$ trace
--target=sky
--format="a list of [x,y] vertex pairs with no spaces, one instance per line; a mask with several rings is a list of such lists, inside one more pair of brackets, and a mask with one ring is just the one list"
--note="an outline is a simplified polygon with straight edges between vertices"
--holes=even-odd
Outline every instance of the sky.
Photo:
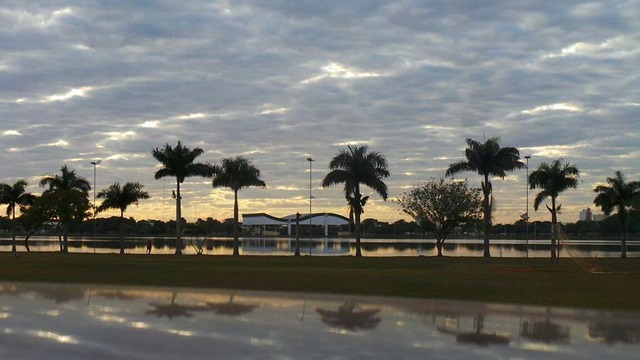
[[[419,183],[443,176],[450,163],[462,160],[467,137],[479,141],[499,135],[501,145],[519,148],[521,156],[530,155],[529,170],[560,158],[581,170],[579,186],[560,195],[561,221],[576,222],[580,210],[593,206],[593,188],[620,169],[630,180],[640,180],[640,1],[318,1],[89,1],[4,1],[0,7],[0,182],[12,183],[24,177],[31,193],[42,193],[38,183],[43,175],[59,173],[64,163],[94,184],[92,161],[102,161],[95,169],[98,192],[116,182],[139,181],[152,196],[127,210],[126,216],[167,221],[175,218],[175,204],[171,196],[176,179],[153,179],[160,165],[151,155],[152,149],[178,143],[206,151],[197,160],[214,164],[227,157],[246,156],[261,172],[267,187],[240,190],[240,213],[264,212],[277,216],[309,212],[310,156],[315,160],[311,174],[313,212],[348,213],[342,187],[321,188],[330,159],[349,144],[366,145],[385,156],[389,165],[389,198],[386,202],[366,187],[362,193],[372,196],[363,216],[385,221],[408,219],[393,200]],[[226,218],[233,216],[233,193],[226,189],[213,189],[209,178],[188,178],[182,186],[184,218]],[[493,179],[496,222],[514,222],[527,210],[526,170],[517,170],[503,179]],[[534,213],[533,198],[537,190],[529,190],[529,212],[532,220],[551,219],[544,206]],[[474,172],[456,174],[478,188],[482,179]],[[114,211],[103,216],[120,215]]]

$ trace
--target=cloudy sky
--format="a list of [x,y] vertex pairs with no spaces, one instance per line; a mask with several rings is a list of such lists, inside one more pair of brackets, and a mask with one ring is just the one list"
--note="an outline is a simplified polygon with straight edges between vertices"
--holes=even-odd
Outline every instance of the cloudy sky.
[[[170,220],[175,215],[171,194],[176,180],[154,180],[158,164],[151,156],[151,149],[181,142],[206,151],[199,159],[215,163],[228,156],[245,155],[261,170],[268,188],[241,190],[241,213],[267,212],[277,216],[309,211],[309,156],[313,156],[313,211],[347,212],[341,187],[320,188],[331,157],[348,144],[366,145],[386,156],[390,167],[390,201],[421,181],[443,176],[448,164],[462,159],[466,140],[501,136],[501,145],[518,147],[522,155],[531,155],[530,168],[562,157],[582,170],[580,187],[561,195],[564,222],[577,220],[579,210],[593,205],[593,187],[619,169],[631,179],[640,178],[640,1],[360,1],[54,1],[3,1],[0,8],[0,181],[11,183],[22,177],[30,182],[30,192],[41,193],[38,182],[43,173],[57,173],[65,163],[93,183],[93,160],[103,160],[97,168],[97,190],[116,182],[139,181],[153,197],[128,211],[129,216]],[[183,217],[232,217],[232,192],[212,188],[209,179],[189,178],[184,185]],[[526,171],[522,170],[493,181],[498,221],[515,221],[526,209]],[[392,222],[402,216],[396,203],[373,196],[364,216]],[[531,211],[533,220],[549,219],[547,210]],[[480,176],[465,172],[472,186],[479,186]]]

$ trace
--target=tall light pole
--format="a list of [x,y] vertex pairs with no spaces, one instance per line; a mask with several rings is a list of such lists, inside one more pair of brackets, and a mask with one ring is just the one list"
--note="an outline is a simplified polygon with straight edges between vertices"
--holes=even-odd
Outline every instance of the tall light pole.
[[529,213],[528,203],[529,197],[529,160],[531,157],[531,155],[527,155],[524,157],[526,160],[526,208],[525,217],[526,239],[526,254],[528,258],[528,241],[529,235],[528,235]]
[[93,190],[93,204],[94,208],[93,217],[93,234],[94,254],[96,251],[96,208],[97,210],[96,203],[96,171],[97,165],[101,163],[101,160],[97,160],[91,162],[94,168]]
[[308,156],[307,160],[309,163],[309,169],[310,167],[309,174],[309,227],[309,254],[311,257],[312,249],[312,235],[311,231],[312,227],[312,198],[313,200],[312,191],[312,164],[315,160]]

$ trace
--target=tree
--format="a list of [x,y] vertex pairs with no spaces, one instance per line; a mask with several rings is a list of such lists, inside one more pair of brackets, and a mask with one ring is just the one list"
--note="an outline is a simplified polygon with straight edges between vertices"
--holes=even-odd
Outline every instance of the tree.
[[76,174],[74,170],[69,170],[66,164],[61,169],[61,175],[48,175],[42,178],[40,182],[40,187],[48,187],[43,194],[48,201],[46,203],[51,205],[50,209],[61,224],[63,236],[63,247],[62,252],[68,253],[68,235],[70,222],[77,220],[81,221],[88,216],[87,212],[90,207],[88,200],[88,193],[91,187],[87,179]]
[[372,189],[376,192],[386,201],[388,195],[387,190],[387,186],[382,179],[390,176],[387,162],[384,156],[377,152],[371,151],[370,153],[367,146],[348,145],[346,150],[340,150],[338,154],[330,161],[329,166],[330,171],[325,177],[322,182],[322,187],[326,187],[344,183],[344,193],[350,209],[354,215],[354,229],[356,241],[356,256],[362,256],[361,249],[361,235],[360,231],[361,215],[364,211],[364,207],[369,197],[369,196],[362,197],[360,190],[360,184],[365,185]]
[[466,181],[450,181],[446,182],[442,179],[430,181],[416,186],[408,193],[404,193],[402,197],[398,200],[403,212],[411,216],[418,223],[430,223],[433,227],[433,232],[436,239],[437,256],[442,256],[442,247],[449,234],[457,227],[464,225],[469,222],[479,219],[482,212],[482,202],[479,189],[469,189]]
[[538,169],[530,173],[529,178],[530,189],[535,189],[537,188],[542,190],[534,197],[534,210],[537,211],[539,206],[547,197],[551,198],[551,207],[545,205],[551,214],[552,220],[551,259],[559,257],[559,248],[556,242],[558,238],[557,219],[557,215],[561,209],[561,204],[556,207],[556,200],[560,193],[571,188],[576,188],[578,184],[579,171],[576,167],[562,161],[562,159],[558,159],[550,164],[544,162],[539,165]]
[[594,200],[595,205],[601,207],[606,216],[609,216],[616,208],[622,234],[621,245],[621,257],[626,259],[626,244],[628,229],[628,214],[631,209],[640,199],[640,181],[633,181],[627,182],[621,171],[616,171],[613,178],[607,176],[607,183],[595,186],[594,192],[598,194]]
[[461,160],[450,165],[446,172],[445,176],[451,176],[457,173],[465,171],[475,171],[485,179],[481,182],[481,187],[483,194],[483,221],[484,243],[484,257],[490,257],[490,250],[489,235],[491,228],[491,218],[493,206],[492,187],[489,177],[491,175],[505,178],[507,173],[527,166],[519,160],[519,151],[513,147],[505,147],[501,148],[499,144],[500,137],[492,137],[484,143],[478,142],[469,138],[465,139],[469,147],[465,151],[465,156],[466,160]]
[[120,254],[124,254],[124,213],[129,205],[133,204],[138,205],[139,200],[149,198],[149,194],[145,191],[142,190],[143,186],[137,182],[127,182],[122,188],[117,181],[107,189],[100,191],[97,195],[97,197],[104,200],[96,210],[100,212],[110,209],[116,209],[120,210],[119,232],[120,234]]
[[220,166],[215,169],[212,185],[214,188],[221,187],[226,187],[232,190],[234,193],[233,242],[233,255],[238,257],[239,253],[238,243],[239,229],[238,191],[245,187],[254,186],[266,187],[265,182],[260,179],[261,173],[251,162],[242,156],[234,158],[227,158],[223,159]]
[[8,204],[6,212],[8,217],[11,217],[12,221],[11,230],[12,228],[12,251],[15,255],[17,251],[16,246],[16,236],[15,225],[16,221],[15,216],[16,210],[16,206],[27,206],[33,204],[35,196],[25,191],[28,184],[23,178],[12,185],[1,183],[0,186],[0,204]]
[[182,254],[181,224],[181,196],[180,185],[184,182],[185,178],[194,176],[211,177],[213,174],[213,166],[207,163],[194,163],[195,159],[205,152],[200,148],[189,149],[188,147],[183,146],[179,140],[176,146],[172,147],[167,143],[164,148],[156,148],[152,150],[152,156],[163,165],[154,175],[155,180],[170,176],[176,178],[176,190],[173,194],[176,201],[176,249],[175,254]]

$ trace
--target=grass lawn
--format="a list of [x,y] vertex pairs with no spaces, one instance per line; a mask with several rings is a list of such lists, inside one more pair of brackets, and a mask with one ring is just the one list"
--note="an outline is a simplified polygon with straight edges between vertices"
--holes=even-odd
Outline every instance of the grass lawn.
[[230,256],[127,255],[105,254],[20,253],[18,257],[6,252],[0,254],[0,281],[19,281],[97,284],[211,288],[349,294],[461,300],[640,311],[640,258],[618,259],[589,259],[589,265],[599,267],[603,273],[589,273],[570,259],[561,259],[561,267],[551,267],[549,259],[478,258],[392,257],[388,258],[243,256],[235,258]]

